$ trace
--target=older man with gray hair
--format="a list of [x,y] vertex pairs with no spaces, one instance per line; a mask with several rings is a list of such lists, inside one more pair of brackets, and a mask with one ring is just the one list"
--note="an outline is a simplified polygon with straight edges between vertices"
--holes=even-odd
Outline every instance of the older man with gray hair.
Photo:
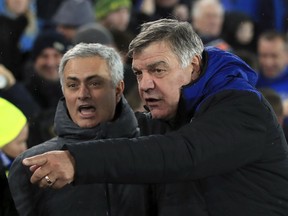
[[[55,118],[55,126],[57,137],[30,149],[18,157],[11,167],[11,171],[9,177],[9,182],[13,198],[17,209],[20,215],[38,215],[56,216],[73,215],[90,215],[101,216],[114,215],[131,216],[140,215],[147,216],[152,214],[148,212],[148,186],[138,185],[88,184],[90,185],[68,185],[60,190],[42,189],[35,187],[29,182],[31,174],[28,168],[24,168],[22,164],[22,160],[27,157],[53,150],[58,150],[62,149],[64,144],[69,143],[74,145],[80,141],[87,141],[121,137],[134,137],[139,134],[139,130],[137,126],[137,122],[133,112],[122,95],[124,87],[123,78],[123,67],[120,57],[115,50],[106,46],[98,44],[86,44],[82,43],[77,45],[66,53],[62,58],[59,69],[61,83],[64,96],[59,102]],[[46,174],[44,186],[56,184],[58,180],[48,173]],[[97,164],[91,163],[90,167],[97,166]]]

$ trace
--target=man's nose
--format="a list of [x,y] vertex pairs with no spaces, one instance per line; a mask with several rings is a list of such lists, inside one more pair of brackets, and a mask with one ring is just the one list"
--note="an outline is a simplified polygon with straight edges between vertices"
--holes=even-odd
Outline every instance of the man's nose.
[[89,98],[90,97],[90,93],[89,88],[85,85],[81,85],[78,92],[78,99],[82,100],[85,99]]
[[147,91],[154,88],[155,86],[154,81],[152,75],[151,75],[148,73],[144,73],[142,74],[142,78],[139,82],[140,90],[145,91]]

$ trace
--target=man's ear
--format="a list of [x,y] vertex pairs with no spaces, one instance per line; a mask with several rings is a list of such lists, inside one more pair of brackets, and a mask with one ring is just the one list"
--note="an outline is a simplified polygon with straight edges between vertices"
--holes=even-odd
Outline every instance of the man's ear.
[[117,84],[116,89],[116,102],[118,103],[120,100],[124,90],[125,84],[124,86],[124,81],[122,80]]
[[191,79],[192,81],[197,79],[200,75],[201,71],[201,60],[199,56],[194,56],[192,59],[191,64],[193,69],[192,70],[191,75]]
[[192,60],[192,63],[193,69],[196,73],[200,74],[201,73],[200,69],[201,71],[201,60],[199,56],[194,56]]

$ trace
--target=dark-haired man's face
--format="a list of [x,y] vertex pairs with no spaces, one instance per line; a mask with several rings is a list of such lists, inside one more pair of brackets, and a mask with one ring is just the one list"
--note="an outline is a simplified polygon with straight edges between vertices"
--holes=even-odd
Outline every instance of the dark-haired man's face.
[[279,38],[272,40],[260,39],[258,43],[258,53],[259,65],[264,76],[268,78],[275,78],[281,74],[287,65],[287,53],[285,49],[285,45],[284,41]]
[[37,57],[34,63],[34,68],[36,72],[38,75],[46,80],[55,81],[59,80],[58,69],[63,54],[53,48],[45,48]]

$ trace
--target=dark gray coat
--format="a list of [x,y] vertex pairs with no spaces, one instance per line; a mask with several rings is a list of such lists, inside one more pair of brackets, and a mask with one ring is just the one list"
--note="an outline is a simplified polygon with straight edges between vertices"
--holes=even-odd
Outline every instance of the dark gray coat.
[[[142,185],[99,184],[79,185],[66,185],[62,190],[45,189],[41,189],[29,182],[32,173],[27,168],[22,165],[22,160],[27,157],[53,150],[61,149],[63,145],[68,143],[77,145],[78,141],[113,138],[118,137],[134,137],[138,135],[139,131],[137,127],[137,122],[132,111],[123,97],[117,108],[116,113],[117,117],[115,121],[102,124],[93,128],[80,128],[72,122],[67,113],[64,98],[59,102],[55,119],[55,126],[58,137],[32,148],[23,153],[16,159],[11,168],[9,178],[9,182],[11,190],[17,209],[21,215],[48,215],[62,215],[60,216],[69,215],[94,215],[98,216],[117,215],[133,216],[150,215],[148,201],[149,190],[148,186]],[[97,166],[97,164],[91,164],[91,166]]]

